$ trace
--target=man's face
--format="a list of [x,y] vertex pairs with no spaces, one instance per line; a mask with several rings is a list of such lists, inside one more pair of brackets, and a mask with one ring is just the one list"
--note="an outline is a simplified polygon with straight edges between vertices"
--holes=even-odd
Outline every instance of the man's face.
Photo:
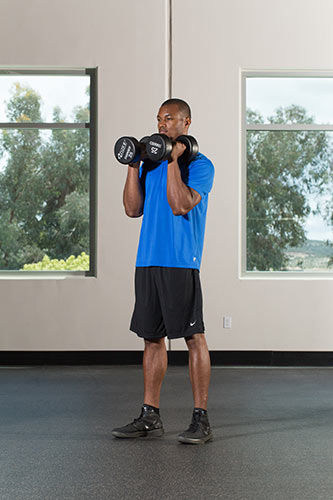
[[191,122],[190,118],[185,118],[181,113],[178,108],[177,104],[168,104],[170,105],[165,105],[160,108],[157,116],[158,128],[158,132],[165,134],[172,139],[176,139],[179,135],[187,134],[189,126]]

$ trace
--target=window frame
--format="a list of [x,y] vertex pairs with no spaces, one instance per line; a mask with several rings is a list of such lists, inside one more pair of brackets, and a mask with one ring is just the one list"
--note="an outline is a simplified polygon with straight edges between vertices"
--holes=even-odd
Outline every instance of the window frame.
[[328,130],[333,132],[333,124],[329,125],[325,124],[283,124],[279,125],[275,124],[254,124],[248,125],[246,121],[246,82],[247,78],[256,77],[272,77],[277,78],[298,77],[302,78],[307,77],[317,78],[324,77],[333,77],[333,71],[305,70],[306,71],[284,70],[260,70],[239,68],[240,94],[240,133],[239,137],[240,145],[239,165],[240,179],[240,184],[239,188],[240,196],[239,219],[239,228],[240,246],[238,266],[238,278],[250,280],[281,279],[333,280],[333,272],[325,271],[314,271],[310,272],[298,271],[248,271],[246,267],[247,249],[246,245],[247,239],[247,130]]
[[58,279],[92,277],[97,278],[97,170],[97,85],[98,67],[86,68],[55,68],[41,67],[31,68],[0,66],[0,77],[3,75],[42,75],[49,76],[53,75],[62,76],[81,76],[90,75],[90,81],[89,122],[82,123],[52,123],[40,122],[36,123],[28,122],[6,122],[0,123],[0,129],[9,128],[70,129],[89,128],[89,210],[89,239],[90,243],[89,254],[89,270],[85,271],[48,271],[0,270],[0,280],[7,279]]

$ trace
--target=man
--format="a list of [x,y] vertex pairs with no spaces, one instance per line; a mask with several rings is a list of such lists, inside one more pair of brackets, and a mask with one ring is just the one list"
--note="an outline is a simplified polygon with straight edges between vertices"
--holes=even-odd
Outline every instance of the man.
[[[143,216],[135,270],[135,291],[136,301],[129,329],[144,339],[145,348],[143,358],[144,382],[144,403],[139,417],[123,427],[113,429],[112,433],[115,437],[162,436],[164,431],[159,412],[160,390],[167,367],[166,335],[169,339],[184,338],[189,350],[189,369],[194,401],[194,407],[190,427],[177,437],[181,443],[201,444],[213,438],[208,419],[207,405],[210,376],[210,357],[204,333],[204,324],[202,314],[202,295],[199,273],[203,246],[208,196],[213,184],[214,167],[210,160],[200,153],[188,164],[181,158],[186,148],[181,142],[175,142],[169,159],[158,163],[146,159],[140,168],[140,162],[129,165],[123,196],[123,201],[126,213],[130,218]],[[187,103],[180,99],[169,99],[161,105],[157,118],[159,133],[165,134],[174,141],[181,135],[187,134],[191,121],[191,111]]]

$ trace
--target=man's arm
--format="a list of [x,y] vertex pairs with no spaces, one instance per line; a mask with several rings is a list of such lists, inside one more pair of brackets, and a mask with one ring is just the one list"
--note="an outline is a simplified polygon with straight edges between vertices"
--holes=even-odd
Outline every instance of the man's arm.
[[127,177],[123,193],[123,203],[125,210],[126,214],[130,217],[140,217],[143,213],[143,209],[144,199],[142,190],[139,178],[139,170],[140,162],[138,162],[128,166],[128,170]]
[[168,164],[167,183],[167,198],[174,215],[184,215],[188,212],[201,201],[201,196],[198,192],[184,184],[182,180],[180,170],[177,159]]

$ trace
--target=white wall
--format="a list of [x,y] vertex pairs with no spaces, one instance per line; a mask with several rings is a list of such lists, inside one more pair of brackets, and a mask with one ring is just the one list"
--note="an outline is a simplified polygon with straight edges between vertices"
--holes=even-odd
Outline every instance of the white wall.
[[[0,65],[98,67],[98,277],[57,280],[0,280],[1,327],[0,350],[137,350],[143,348],[143,341],[128,329],[134,303],[134,269],[141,219],[130,219],[125,215],[122,204],[122,193],[127,171],[113,159],[114,141],[123,134],[141,136],[156,131],[156,113],[161,102],[167,97],[166,46],[166,0],[94,0],[21,1],[3,0],[0,4],[2,27],[0,31]],[[316,4],[299,0],[269,1],[173,0],[173,96],[183,98],[191,104],[193,120],[190,132],[198,138],[201,151],[213,161],[216,169],[215,182],[209,200],[204,250],[200,274],[204,297],[204,318],[209,350],[333,350],[333,281],[297,279],[243,280],[239,278],[240,232],[240,108],[239,69],[331,69],[333,38],[331,26],[333,7],[331,0],[317,0]],[[222,317],[225,313],[233,317],[232,330],[222,329]],[[186,349],[183,339],[172,341],[172,349]]]

